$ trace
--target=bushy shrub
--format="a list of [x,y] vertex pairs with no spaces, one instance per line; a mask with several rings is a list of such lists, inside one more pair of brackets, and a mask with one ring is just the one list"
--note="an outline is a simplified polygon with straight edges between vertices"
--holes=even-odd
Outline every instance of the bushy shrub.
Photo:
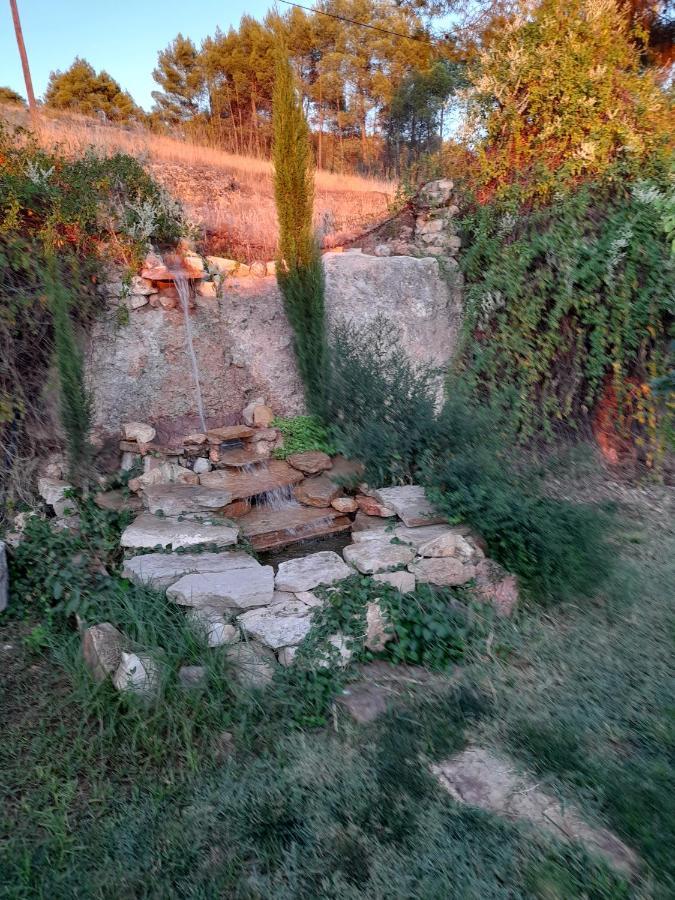
[[617,433],[636,439],[650,465],[658,447],[655,406],[649,384],[665,371],[668,328],[672,326],[674,268],[667,228],[667,200],[673,189],[660,184],[603,182],[561,194],[551,203],[530,210],[497,201],[476,209],[464,222],[466,297],[467,361],[485,389],[494,396],[506,384],[511,385],[511,414],[522,438],[542,435],[549,438],[562,429],[574,429],[587,423],[609,385],[618,399]]
[[289,418],[275,418],[271,425],[279,430],[283,438],[283,446],[274,450],[274,457],[285,460],[289,455],[309,451],[321,451],[331,455],[336,451],[328,429],[321,420],[313,416],[298,416]]

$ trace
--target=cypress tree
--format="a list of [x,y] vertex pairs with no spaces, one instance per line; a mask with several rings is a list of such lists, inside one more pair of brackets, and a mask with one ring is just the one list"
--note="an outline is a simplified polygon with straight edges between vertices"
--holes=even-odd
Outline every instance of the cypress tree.
[[277,279],[284,301],[285,311],[294,332],[294,349],[305,390],[307,406],[312,414],[321,415],[325,412],[325,382],[327,358],[325,325],[324,274],[318,245],[313,232],[314,168],[308,127],[287,55],[280,50],[277,60],[273,102],[273,153],[275,198],[279,227],[279,249],[277,265]]

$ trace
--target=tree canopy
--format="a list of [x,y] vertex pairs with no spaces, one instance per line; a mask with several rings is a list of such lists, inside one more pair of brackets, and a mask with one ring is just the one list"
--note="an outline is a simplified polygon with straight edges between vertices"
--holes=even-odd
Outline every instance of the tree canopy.
[[53,109],[73,110],[86,115],[94,115],[102,112],[109,120],[121,122],[142,118],[144,114],[137,106],[128,92],[122,90],[121,86],[104,69],[97,73],[91,64],[78,56],[65,72],[56,71],[51,73],[44,97],[45,104]]
[[19,93],[6,86],[0,86],[0,104],[16,104],[25,105],[26,101]]

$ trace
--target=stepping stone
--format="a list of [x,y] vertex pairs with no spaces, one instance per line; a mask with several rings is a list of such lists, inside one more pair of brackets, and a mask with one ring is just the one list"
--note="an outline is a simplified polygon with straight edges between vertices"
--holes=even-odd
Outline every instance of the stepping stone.
[[234,677],[244,688],[263,688],[272,681],[277,663],[273,651],[259,643],[255,641],[236,644],[228,648],[226,652],[227,658],[233,668]]
[[228,449],[221,451],[218,463],[230,468],[244,468],[263,464],[267,461],[267,456],[258,452],[254,445],[245,447]]
[[306,479],[296,487],[294,493],[297,500],[305,505],[317,507],[330,507],[332,501],[342,493],[342,488],[336,485],[325,475],[319,475]]
[[123,532],[120,541],[122,547],[130,549],[153,549],[159,546],[163,548],[175,549],[203,544],[214,544],[219,547],[231,546],[237,542],[238,528],[227,525],[205,525],[192,521],[178,521],[177,519],[156,517],[148,513],[142,513]]
[[407,527],[414,527],[436,524],[445,522],[445,517],[439,515],[427,499],[423,487],[416,485],[408,485],[388,488],[380,488],[374,492],[375,499],[379,501],[382,505],[394,511],[402,520]]
[[200,476],[200,483],[205,487],[226,490],[231,494],[233,500],[251,497],[271,492],[297,484],[304,479],[303,474],[290,466],[285,461],[271,459],[251,472],[226,469],[213,471]]
[[167,589],[167,598],[175,603],[199,609],[207,609],[220,612],[235,610],[242,611],[261,606],[266,606],[271,603],[274,591],[274,572],[272,567],[258,564],[214,573],[201,573],[185,575]]
[[280,591],[301,592],[311,591],[320,584],[329,585],[346,578],[355,573],[347,566],[337,553],[330,551],[323,551],[283,562],[279,565],[275,581],[276,589]]
[[223,572],[249,567],[253,568],[259,565],[256,559],[243,551],[227,551],[220,553],[209,552],[190,554],[186,553],[178,554],[155,553],[138,555],[125,560],[122,575],[138,584],[143,584],[157,588],[167,588],[185,575]]
[[427,583],[442,587],[462,585],[476,577],[476,567],[469,563],[465,563],[460,559],[452,557],[439,558],[419,559],[408,566],[408,570],[413,574],[419,583]]
[[286,600],[279,600],[264,608],[251,610],[239,616],[237,622],[248,634],[257,639],[267,646],[275,650],[300,644],[311,628],[311,608],[297,598]]
[[332,508],[324,508],[304,507],[298,504],[275,510],[268,507],[260,506],[238,520],[243,535],[257,551],[276,549],[302,541],[350,530],[351,521]]
[[442,787],[459,803],[477,807],[510,820],[525,820],[550,833],[558,840],[579,841],[589,851],[603,857],[613,868],[630,877],[637,871],[639,861],[635,853],[615,835],[606,829],[592,826],[583,819],[579,810],[569,803],[563,803],[540,788],[535,780],[519,774],[509,759],[477,746],[471,746],[444,762],[431,766],[431,770]]
[[185,514],[202,514],[219,511],[232,502],[232,495],[226,490],[209,488],[199,485],[175,484],[162,484],[148,487],[144,491],[144,500],[149,512],[153,514],[159,512],[163,512],[165,516],[177,516]]
[[346,547],[343,551],[344,559],[363,574],[371,574],[385,571],[394,567],[412,562],[414,558],[414,550],[410,546],[401,544],[392,544],[390,535],[385,535],[379,538],[375,537]]
[[287,459],[289,464],[300,471],[308,475],[314,475],[332,468],[332,462],[329,455],[320,451],[306,451],[308,452],[297,453],[289,455]]

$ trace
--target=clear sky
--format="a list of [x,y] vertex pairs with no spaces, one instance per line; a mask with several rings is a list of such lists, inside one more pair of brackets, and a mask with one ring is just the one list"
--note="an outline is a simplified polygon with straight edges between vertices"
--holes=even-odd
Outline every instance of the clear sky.
[[[180,32],[198,43],[218,27],[225,31],[231,24],[237,25],[244,12],[260,19],[272,5],[274,0],[181,0],[18,0],[19,9],[36,97],[43,95],[51,70],[68,68],[76,56],[85,57],[97,70],[104,69],[128,91],[139,105],[149,110],[152,104],[151,91],[157,87],[151,77],[158,53]],[[0,86],[9,86],[25,97],[25,89],[8,0],[0,0]]]

